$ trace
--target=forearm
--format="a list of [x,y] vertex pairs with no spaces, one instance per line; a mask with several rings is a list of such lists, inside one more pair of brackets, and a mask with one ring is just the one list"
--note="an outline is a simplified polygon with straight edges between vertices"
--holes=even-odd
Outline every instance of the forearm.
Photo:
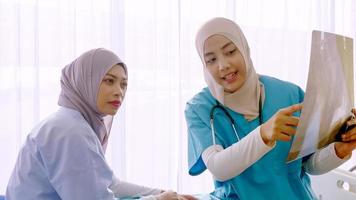
[[339,166],[348,160],[351,156],[349,155],[343,158],[339,158],[336,153],[335,147],[335,143],[331,143],[326,147],[322,149],[315,152],[307,161],[303,163],[303,166],[306,172],[312,175],[318,175],[326,173],[333,169],[337,168]]
[[150,196],[145,196],[140,198],[140,200],[158,200],[158,198],[157,197],[153,195],[148,195]]
[[161,193],[161,190],[147,187],[134,184],[119,180],[118,178],[114,177],[113,178],[113,182],[110,186],[109,188],[111,189],[114,194],[116,198],[131,197],[138,197],[151,195],[155,195]]
[[219,181],[225,181],[234,177],[240,174],[259,159],[273,148],[266,145],[263,141],[260,134],[260,128],[258,127],[253,131],[245,137],[236,143],[225,149],[219,145],[213,145],[206,149],[202,154],[202,158],[209,171],[213,174],[214,178]]

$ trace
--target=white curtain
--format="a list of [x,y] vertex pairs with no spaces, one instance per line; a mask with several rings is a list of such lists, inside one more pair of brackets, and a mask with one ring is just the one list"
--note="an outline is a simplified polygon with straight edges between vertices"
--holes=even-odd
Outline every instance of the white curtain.
[[0,110],[1,114],[0,121],[1,126],[0,133],[0,194],[4,194],[7,182],[15,163],[19,150],[27,135],[37,123],[51,113],[58,109],[57,102],[60,89],[59,81],[61,68],[85,51],[95,47],[105,47],[119,52],[121,45],[118,41],[120,36],[117,32],[120,22],[119,6],[110,0],[0,0]]
[[[205,85],[202,73],[202,66],[194,46],[195,32],[204,22],[213,17],[220,16],[227,17],[239,23],[244,31],[251,47],[252,57],[257,72],[293,82],[305,89],[308,71],[311,30],[315,29],[337,33],[356,38],[356,3],[351,0],[275,0],[271,1],[253,0],[122,0],[0,0],[0,109],[1,113],[0,146],[1,169],[0,174],[0,194],[4,193],[9,176],[16,160],[17,154],[26,136],[34,125],[58,108],[57,103],[59,88],[60,69],[81,53],[95,47],[104,47],[114,50],[127,63],[129,74],[129,84],[126,99],[114,121],[107,158],[113,169],[121,179],[150,186],[176,190],[187,193],[204,193],[212,191],[213,187],[211,176],[207,173],[196,177],[189,176],[187,172],[187,134],[184,116],[185,103]],[[355,158],[343,166],[346,169],[356,162]]]

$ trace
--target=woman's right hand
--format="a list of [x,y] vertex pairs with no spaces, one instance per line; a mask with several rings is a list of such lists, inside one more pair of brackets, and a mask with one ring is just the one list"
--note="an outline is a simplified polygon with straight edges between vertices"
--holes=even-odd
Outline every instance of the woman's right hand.
[[301,110],[302,108],[302,104],[294,104],[294,105],[281,109],[272,116],[268,121],[261,125],[260,131],[261,135],[262,138],[265,144],[269,146],[273,146],[277,140],[285,141],[289,141],[296,132],[296,125],[297,127],[299,121],[299,117],[296,117],[292,115],[294,113]]

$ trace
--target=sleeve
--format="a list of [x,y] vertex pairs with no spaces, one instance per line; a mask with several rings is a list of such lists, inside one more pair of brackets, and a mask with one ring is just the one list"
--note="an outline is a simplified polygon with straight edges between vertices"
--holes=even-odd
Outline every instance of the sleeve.
[[[199,117],[193,109],[193,105],[188,103],[185,110],[185,116],[187,125],[188,133],[188,167],[190,175],[198,175],[205,171],[206,167],[203,161],[201,156],[204,150],[213,144],[212,140],[211,131],[210,127],[205,124]],[[216,137],[216,141],[218,144],[218,137]]]
[[209,170],[213,175],[216,180],[221,181],[226,181],[240,174],[273,148],[276,144],[272,147],[267,146],[263,141],[261,137],[260,130],[260,126],[238,142],[225,149],[219,145],[213,145],[206,149],[203,153],[202,157]]
[[[260,131],[259,127],[254,130],[253,133],[243,139],[239,142],[234,144],[226,149],[223,149],[223,145],[218,145],[221,144],[219,137],[216,137],[216,145],[213,145],[211,129],[207,124],[203,122],[196,112],[195,113],[191,104],[187,104],[185,114],[188,130],[188,153],[189,175],[198,175],[207,169],[207,167],[217,180],[225,180],[235,176],[243,171],[269,151],[275,146],[271,147],[264,144],[260,135]],[[246,155],[248,151],[252,157],[246,160],[245,156],[240,155]],[[225,166],[230,166],[227,171]],[[252,147],[256,147],[255,144],[259,148],[249,148]],[[232,162],[232,160],[237,161],[239,162]],[[239,164],[244,163],[243,166]]]
[[305,92],[298,86],[299,101],[299,103],[302,103],[304,100]]
[[322,149],[317,151],[310,156],[308,158],[304,163],[303,161],[303,166],[306,172],[312,175],[320,175],[328,172],[331,170],[336,168],[347,161],[351,156],[351,155],[343,159],[339,158],[336,154],[335,149],[334,147],[335,143],[331,143],[326,147]]
[[155,195],[161,193],[161,190],[142,186],[126,182],[119,180],[117,177],[113,176],[113,181],[111,185],[110,184],[110,188],[113,192],[116,198],[124,198],[131,197],[129,198],[143,197],[140,199],[148,199],[153,198],[155,197],[151,195]]
[[79,122],[71,128],[57,130],[52,134],[56,137],[47,139],[47,140],[41,150],[42,158],[48,173],[49,180],[61,199],[66,200],[78,199],[93,200],[101,199],[103,200],[114,199],[113,193],[109,190],[109,186],[112,182],[113,173],[107,164],[102,151],[101,145],[94,132],[88,127],[83,127]]
[[145,196],[138,199],[143,200],[157,200],[159,199],[152,195],[148,195],[150,196]]

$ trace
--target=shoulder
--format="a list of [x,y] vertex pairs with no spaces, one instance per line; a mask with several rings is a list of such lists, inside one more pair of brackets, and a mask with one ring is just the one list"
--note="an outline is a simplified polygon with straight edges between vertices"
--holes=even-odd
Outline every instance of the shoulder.
[[259,78],[259,79],[264,86],[266,90],[270,90],[273,89],[281,91],[286,92],[296,93],[302,96],[304,96],[304,91],[297,85],[291,82],[282,80],[272,77],[264,75],[260,75]]
[[272,77],[264,75],[260,75],[259,78],[262,83],[266,86],[275,86],[287,89],[296,90],[301,90],[301,88],[297,85],[291,82],[282,80]]
[[39,147],[46,148],[55,148],[60,142],[63,146],[63,143],[68,144],[78,145],[78,143],[96,143],[96,134],[81,114],[77,111],[70,109],[61,107],[58,111],[49,116],[33,129],[30,135],[36,142]]
[[284,107],[298,103],[300,103],[304,101],[304,92],[300,87],[293,83],[275,78],[267,76],[260,76],[260,81],[263,85],[265,90],[266,101],[267,105],[269,105],[273,107],[277,106],[276,109],[280,107]]
[[205,116],[209,116],[208,113],[209,113],[212,106],[216,104],[216,100],[212,95],[209,89],[207,88],[208,87],[204,88],[198,93],[191,98],[187,103],[185,109],[185,116],[189,118],[192,114]]
[[205,87],[198,93],[191,98],[187,103],[186,108],[208,106],[214,105],[216,102],[216,100],[212,95],[210,91],[207,87]]
[[204,88],[199,92],[193,96],[194,97],[190,99],[187,104],[200,104],[204,102],[204,103],[207,102],[214,102],[215,100],[215,99],[212,95],[210,91],[206,86],[205,88]]

